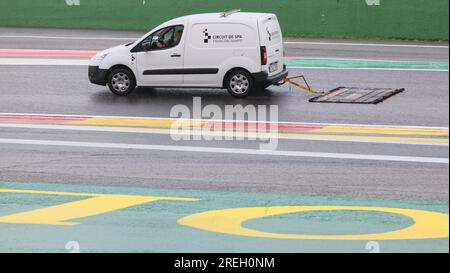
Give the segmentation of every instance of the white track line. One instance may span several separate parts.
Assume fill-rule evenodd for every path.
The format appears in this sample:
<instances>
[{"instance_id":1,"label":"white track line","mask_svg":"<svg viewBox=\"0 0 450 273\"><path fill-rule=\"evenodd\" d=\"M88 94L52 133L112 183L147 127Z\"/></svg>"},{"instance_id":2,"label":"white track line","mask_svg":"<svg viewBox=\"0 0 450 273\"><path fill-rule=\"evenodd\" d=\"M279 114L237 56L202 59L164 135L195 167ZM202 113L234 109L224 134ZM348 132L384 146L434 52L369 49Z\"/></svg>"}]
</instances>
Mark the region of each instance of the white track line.
<instances>
[{"instance_id":1,"label":"white track line","mask_svg":"<svg viewBox=\"0 0 450 273\"><path fill-rule=\"evenodd\" d=\"M357 43L335 42L302 42L286 41L285 44L313 45L320 45L341 46L351 46L372 47L395 47L416 48L434 48L447 49L450 47L448 46L424 45L402 44L386 44L364 43Z\"/></svg>"},{"instance_id":2,"label":"white track line","mask_svg":"<svg viewBox=\"0 0 450 273\"><path fill-rule=\"evenodd\" d=\"M154 129L144 130L138 128L126 127L115 127L87 126L65 125L43 125L7 123L3 124L0 123L0 128L11 128L30 129L53 130L81 131L96 132L106 132L146 134L168 135L214 137L214 136L225 137L226 134L202 132L190 132L188 129L187 132L172 132L169 130ZM426 146L441 146L448 147L450 143L404 141L394 140L376 140L352 139L350 135L347 139L335 138L326 138L326 134L323 138L305 135L301 136L296 136L278 135L275 133L270 134L269 132L251 133L245 133L233 132L232 136L237 138L252 139L278 139L289 140L312 141L342 142L361 143L392 144Z\"/></svg>"},{"instance_id":3,"label":"white track line","mask_svg":"<svg viewBox=\"0 0 450 273\"><path fill-rule=\"evenodd\" d=\"M66 147L99 148L116 149L149 150L165 151L188 152L211 153L249 155L272 156L303 157L338 159L363 160L384 161L405 162L424 163L445 164L449 164L449 158L420 157L396 156L384 155L353 154L339 153L304 152L302 151L286 151L266 150L244 149L221 148L207 147L184 146L162 145L127 144L111 143L87 142L61 141L39 140L17 139L6 139L0 138L0 144L33 145L55 146Z\"/></svg>"},{"instance_id":4,"label":"white track line","mask_svg":"<svg viewBox=\"0 0 450 273\"><path fill-rule=\"evenodd\" d=\"M401 63L447 63L448 65L448 60L447 62L439 61L427 61L405 60L400 60L378 59L356 58L348 58L326 57L314 57L292 56L286 56L287 60L285 61L298 60L298 59L305 60L323 60L344 61L354 61L371 62L375 62L373 63L380 62ZM12 49L8 49L6 50L10 50Z\"/></svg>"},{"instance_id":5,"label":"white track line","mask_svg":"<svg viewBox=\"0 0 450 273\"><path fill-rule=\"evenodd\" d=\"M116 40L131 41L136 40L139 38L131 37L130 38L124 37L79 37L73 36L75 37L63 36L43 36L37 35L39 36L31 35L0 35L0 38L14 38L35 39L49 39L70 40Z\"/></svg>"},{"instance_id":6,"label":"white track line","mask_svg":"<svg viewBox=\"0 0 450 273\"><path fill-rule=\"evenodd\" d=\"M88 66L90 61L89 59L50 59L30 58L0 58L0 65L44 65L75 66Z\"/></svg>"},{"instance_id":7,"label":"white track line","mask_svg":"<svg viewBox=\"0 0 450 273\"><path fill-rule=\"evenodd\" d=\"M290 69L301 69L322 70L367 70L388 71L412 71L433 72L449 72L449 70L447 69L418 69L398 68L363 68L365 67L357 68L349 68L329 67L310 67L296 66L292 66L286 65Z\"/></svg>"}]
</instances>

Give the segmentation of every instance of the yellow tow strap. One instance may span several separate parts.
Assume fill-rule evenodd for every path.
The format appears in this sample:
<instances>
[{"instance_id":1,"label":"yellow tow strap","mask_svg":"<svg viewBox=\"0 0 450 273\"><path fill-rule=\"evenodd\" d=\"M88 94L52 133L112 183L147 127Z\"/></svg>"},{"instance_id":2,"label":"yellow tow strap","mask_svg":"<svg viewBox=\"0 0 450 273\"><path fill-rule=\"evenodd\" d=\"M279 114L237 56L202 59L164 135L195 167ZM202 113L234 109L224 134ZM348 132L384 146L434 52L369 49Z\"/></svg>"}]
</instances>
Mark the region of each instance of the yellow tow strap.
<instances>
[{"instance_id":1,"label":"yellow tow strap","mask_svg":"<svg viewBox=\"0 0 450 273\"><path fill-rule=\"evenodd\" d=\"M302 74L301 76L297 76L293 77L285 78L284 81L289 83L302 89L311 93L316 94L323 94L323 92L318 91L311 89L304 76ZM298 83L292 80L297 78L302 78L306 84L306 86Z\"/></svg>"}]
</instances>

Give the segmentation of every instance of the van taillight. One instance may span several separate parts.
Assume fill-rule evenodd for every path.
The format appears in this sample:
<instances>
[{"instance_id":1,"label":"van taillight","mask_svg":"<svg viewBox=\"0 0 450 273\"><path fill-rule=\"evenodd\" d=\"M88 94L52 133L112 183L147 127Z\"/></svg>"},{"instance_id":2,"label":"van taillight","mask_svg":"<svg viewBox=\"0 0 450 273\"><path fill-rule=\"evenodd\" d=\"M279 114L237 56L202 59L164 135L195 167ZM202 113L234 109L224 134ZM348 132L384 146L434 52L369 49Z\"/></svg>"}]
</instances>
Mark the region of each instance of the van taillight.
<instances>
[{"instance_id":1,"label":"van taillight","mask_svg":"<svg viewBox=\"0 0 450 273\"><path fill-rule=\"evenodd\" d=\"M261 46L261 65L267 65L267 50L265 46Z\"/></svg>"}]
</instances>

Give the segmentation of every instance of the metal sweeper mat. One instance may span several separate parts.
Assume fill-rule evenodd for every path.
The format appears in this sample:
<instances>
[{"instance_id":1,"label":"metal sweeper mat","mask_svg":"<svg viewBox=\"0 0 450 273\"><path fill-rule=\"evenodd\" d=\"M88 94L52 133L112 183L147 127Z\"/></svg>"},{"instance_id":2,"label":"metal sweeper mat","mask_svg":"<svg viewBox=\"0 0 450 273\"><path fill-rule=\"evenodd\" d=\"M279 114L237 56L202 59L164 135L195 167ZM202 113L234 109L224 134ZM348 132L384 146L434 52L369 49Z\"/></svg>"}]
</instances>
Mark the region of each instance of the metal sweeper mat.
<instances>
[{"instance_id":1,"label":"metal sweeper mat","mask_svg":"<svg viewBox=\"0 0 450 273\"><path fill-rule=\"evenodd\" d=\"M401 92L405 91L404 87L400 89L384 88L369 88L347 87L339 87L328 92L324 93L309 100L310 102L321 103L341 103L364 104L377 104Z\"/></svg>"},{"instance_id":2,"label":"metal sweeper mat","mask_svg":"<svg viewBox=\"0 0 450 273\"><path fill-rule=\"evenodd\" d=\"M370 88L348 87L339 87L330 91L326 92L322 92L312 89L306 79L304 75L296 75L298 76L287 77L281 82L276 85L281 85L288 83L308 92L319 95L309 100L309 102L322 103L340 103L363 104L377 104L401 92L405 91L404 87L400 89L386 88ZM299 83L295 81L295 79L299 79L303 80L304 84Z\"/></svg>"}]
</instances>

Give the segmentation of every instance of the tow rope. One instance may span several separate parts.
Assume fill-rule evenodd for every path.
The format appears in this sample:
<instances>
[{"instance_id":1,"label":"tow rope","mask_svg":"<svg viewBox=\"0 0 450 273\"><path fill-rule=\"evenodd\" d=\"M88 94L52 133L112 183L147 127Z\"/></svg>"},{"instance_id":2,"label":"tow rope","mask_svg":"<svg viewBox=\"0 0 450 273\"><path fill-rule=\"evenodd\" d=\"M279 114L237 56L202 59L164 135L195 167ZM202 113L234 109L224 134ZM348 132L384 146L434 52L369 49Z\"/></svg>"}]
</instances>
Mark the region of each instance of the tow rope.
<instances>
[{"instance_id":1,"label":"tow rope","mask_svg":"<svg viewBox=\"0 0 450 273\"><path fill-rule=\"evenodd\" d=\"M289 83L301 89L314 94L323 94L324 92L317 91L311 88L303 74L298 76L288 77L284 79L282 83L281 84ZM303 80L306 85L306 86L302 84L295 82L294 79L299 79L299 78Z\"/></svg>"}]
</instances>

